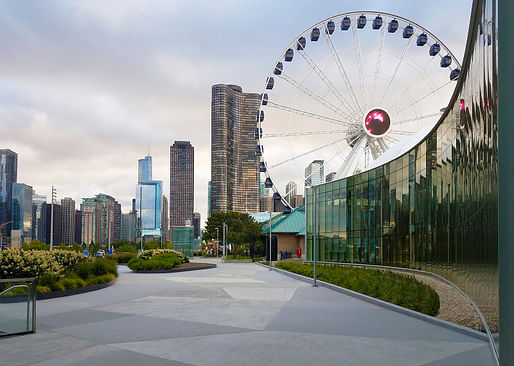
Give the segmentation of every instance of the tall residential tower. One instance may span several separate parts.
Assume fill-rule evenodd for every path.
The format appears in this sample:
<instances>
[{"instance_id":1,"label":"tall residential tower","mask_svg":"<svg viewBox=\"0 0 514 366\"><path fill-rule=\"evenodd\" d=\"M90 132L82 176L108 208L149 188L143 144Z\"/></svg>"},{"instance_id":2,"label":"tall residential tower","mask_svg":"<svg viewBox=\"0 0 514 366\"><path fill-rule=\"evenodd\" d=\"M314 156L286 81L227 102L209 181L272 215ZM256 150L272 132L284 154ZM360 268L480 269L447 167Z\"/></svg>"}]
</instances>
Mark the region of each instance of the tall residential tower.
<instances>
[{"instance_id":1,"label":"tall residential tower","mask_svg":"<svg viewBox=\"0 0 514 366\"><path fill-rule=\"evenodd\" d=\"M169 198L170 218L170 226L184 226L186 221L191 222L193 218L194 200L194 149L189 141L175 141L170 148L170 194Z\"/></svg>"},{"instance_id":2,"label":"tall residential tower","mask_svg":"<svg viewBox=\"0 0 514 366\"><path fill-rule=\"evenodd\" d=\"M220 211L255 212L259 210L259 175L258 170L259 160L255 153L255 145L254 132L256 125L256 115L259 107L260 99L259 94L251 93L243 93L241 87L234 85L217 84L212 87L211 118L211 186L210 211Z\"/></svg>"}]
</instances>

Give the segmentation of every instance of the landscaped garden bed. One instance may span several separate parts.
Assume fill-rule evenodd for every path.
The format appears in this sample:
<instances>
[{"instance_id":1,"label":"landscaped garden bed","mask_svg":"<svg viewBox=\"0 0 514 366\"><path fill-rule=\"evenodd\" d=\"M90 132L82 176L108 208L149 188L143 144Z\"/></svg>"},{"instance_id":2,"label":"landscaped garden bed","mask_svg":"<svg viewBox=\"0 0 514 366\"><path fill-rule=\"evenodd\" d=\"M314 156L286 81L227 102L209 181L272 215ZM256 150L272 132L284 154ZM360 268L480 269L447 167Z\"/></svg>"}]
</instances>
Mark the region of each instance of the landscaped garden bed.
<instances>
[{"instance_id":1,"label":"landscaped garden bed","mask_svg":"<svg viewBox=\"0 0 514 366\"><path fill-rule=\"evenodd\" d=\"M324 265L318 264L316 269L317 279L326 282L385 301L426 314L434 316L438 313L440 304L438 294L429 286L416 279L414 276L396 273L390 271L364 268L349 267L337 265ZM301 264L289 262L280 262L276 264L277 268L302 275L306 277L313 278L313 266L310 264Z\"/></svg>"},{"instance_id":2,"label":"landscaped garden bed","mask_svg":"<svg viewBox=\"0 0 514 366\"><path fill-rule=\"evenodd\" d=\"M0 279L36 277L39 281L36 288L37 294L49 294L44 296L37 296L47 298L55 296L49 295L60 293L56 296L61 296L66 293L71 294L86 291L71 291L89 287L100 288L104 284L112 282L118 276L116 262L105 258L86 258L82 253L71 250L58 249L52 250L37 250L10 249L0 252ZM26 290L22 288L17 288L7 292L4 296L24 295ZM15 283L2 283L1 290L9 288Z\"/></svg>"}]
</instances>

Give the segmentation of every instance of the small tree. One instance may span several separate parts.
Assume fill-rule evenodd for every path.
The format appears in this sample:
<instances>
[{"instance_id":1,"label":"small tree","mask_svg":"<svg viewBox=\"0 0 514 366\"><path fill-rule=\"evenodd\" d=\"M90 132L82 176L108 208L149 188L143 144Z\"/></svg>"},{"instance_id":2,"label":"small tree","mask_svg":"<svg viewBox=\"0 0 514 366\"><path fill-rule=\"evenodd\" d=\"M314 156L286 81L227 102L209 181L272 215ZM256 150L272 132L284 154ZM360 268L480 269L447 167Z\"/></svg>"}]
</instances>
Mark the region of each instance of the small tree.
<instances>
[{"instance_id":1,"label":"small tree","mask_svg":"<svg viewBox=\"0 0 514 366\"><path fill-rule=\"evenodd\" d=\"M203 235L203 239L216 239L216 227L219 231L219 240L222 241L223 223L229 226L226 235L226 242L234 244L237 248L237 245L248 243L250 244L250 252L253 258L253 248L259 239L262 230L261 225L257 222L248 214L229 211L228 212L216 211L211 213L211 215L208 219ZM236 247L233 251L236 252Z\"/></svg>"}]
</instances>

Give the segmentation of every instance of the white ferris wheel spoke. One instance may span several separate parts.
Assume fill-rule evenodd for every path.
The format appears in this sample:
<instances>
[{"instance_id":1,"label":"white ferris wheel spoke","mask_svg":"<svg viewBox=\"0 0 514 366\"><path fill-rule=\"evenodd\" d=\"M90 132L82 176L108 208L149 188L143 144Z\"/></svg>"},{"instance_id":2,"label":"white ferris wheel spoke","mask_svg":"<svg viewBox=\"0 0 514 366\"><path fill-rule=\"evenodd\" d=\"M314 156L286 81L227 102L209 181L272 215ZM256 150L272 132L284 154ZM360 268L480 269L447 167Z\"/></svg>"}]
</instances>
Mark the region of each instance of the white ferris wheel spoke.
<instances>
[{"instance_id":1,"label":"white ferris wheel spoke","mask_svg":"<svg viewBox=\"0 0 514 366\"><path fill-rule=\"evenodd\" d=\"M327 31L323 33L328 44L339 71L339 72L343 79L346 87L350 93L351 97L356 107L362 116L364 113L362 107L359 103L354 90L349 79L341 61L338 51L333 42L331 35Z\"/></svg>"},{"instance_id":2,"label":"white ferris wheel spoke","mask_svg":"<svg viewBox=\"0 0 514 366\"><path fill-rule=\"evenodd\" d=\"M314 92L301 83L295 80L282 71L282 73L278 77L284 80L305 94L318 102L322 105L331 110L337 114L341 116L349 119L353 119L352 117L342 110Z\"/></svg>"},{"instance_id":3,"label":"white ferris wheel spoke","mask_svg":"<svg viewBox=\"0 0 514 366\"><path fill-rule=\"evenodd\" d=\"M454 81L450 80L438 88L426 94L417 100L405 107L399 110L398 113L399 113L417 104L426 98L436 93L440 90L448 85Z\"/></svg>"},{"instance_id":4,"label":"white ferris wheel spoke","mask_svg":"<svg viewBox=\"0 0 514 366\"><path fill-rule=\"evenodd\" d=\"M352 107L346 100L342 94L334 85L304 48L298 51L298 52L302 57L309 65L312 69L318 76L321 80L328 88L331 93L337 98L346 109L349 113L355 115L355 111Z\"/></svg>"},{"instance_id":5,"label":"white ferris wheel spoke","mask_svg":"<svg viewBox=\"0 0 514 366\"><path fill-rule=\"evenodd\" d=\"M386 26L384 25L381 29L380 40L379 38L378 54L376 62L374 79L373 84L373 88L371 98L371 103L374 104L378 79L379 74L380 74L382 55L386 31Z\"/></svg>"},{"instance_id":6,"label":"white ferris wheel spoke","mask_svg":"<svg viewBox=\"0 0 514 366\"><path fill-rule=\"evenodd\" d=\"M307 136L324 135L329 134L327 135L346 133L349 131L347 130L321 130L317 131L297 132L275 133L271 133L263 134L262 138L271 138L282 137L303 136Z\"/></svg>"},{"instance_id":7,"label":"white ferris wheel spoke","mask_svg":"<svg viewBox=\"0 0 514 366\"><path fill-rule=\"evenodd\" d=\"M390 88L393 82L406 54L412 43L414 36L411 36L405 47L402 55L398 63L397 64L392 76L379 103L380 104L382 103Z\"/></svg>"},{"instance_id":8,"label":"white ferris wheel spoke","mask_svg":"<svg viewBox=\"0 0 514 366\"><path fill-rule=\"evenodd\" d=\"M288 159L282 161L272 166L271 165L271 169L275 168L289 162L293 161L297 159L308 155L321 150L330 146L334 145L343 141L347 138L345 137L340 139L339 139L332 142L328 144L324 144L313 149L295 156Z\"/></svg>"},{"instance_id":9,"label":"white ferris wheel spoke","mask_svg":"<svg viewBox=\"0 0 514 366\"><path fill-rule=\"evenodd\" d=\"M355 125L356 122L350 121L341 120L329 117L306 111L291 107L283 105L270 101L268 101L268 106L274 108L285 111L317 119L331 123L344 126L350 126Z\"/></svg>"},{"instance_id":10,"label":"white ferris wheel spoke","mask_svg":"<svg viewBox=\"0 0 514 366\"><path fill-rule=\"evenodd\" d=\"M361 133L355 140L355 144L352 149L343 162L340 168L337 173L337 177L340 178L348 175L350 170L352 174L355 166L357 166L360 159L360 156L355 162L355 157L359 153L363 153L367 142L367 135Z\"/></svg>"},{"instance_id":11,"label":"white ferris wheel spoke","mask_svg":"<svg viewBox=\"0 0 514 366\"><path fill-rule=\"evenodd\" d=\"M367 101L367 95L365 85L363 68L362 63L362 58L360 42L358 31L356 27L356 22L352 22L352 26L351 26L354 38L355 49L358 55L357 59L357 63L359 75L359 82L361 91L361 95L363 99L363 103L362 104L366 110L368 108Z\"/></svg>"},{"instance_id":12,"label":"white ferris wheel spoke","mask_svg":"<svg viewBox=\"0 0 514 366\"><path fill-rule=\"evenodd\" d=\"M394 123L395 126L403 124L407 124L409 123L418 121L429 118L440 116L442 114L439 112L435 113L429 114L428 115L420 116L415 118L411 118L399 121Z\"/></svg>"}]
</instances>

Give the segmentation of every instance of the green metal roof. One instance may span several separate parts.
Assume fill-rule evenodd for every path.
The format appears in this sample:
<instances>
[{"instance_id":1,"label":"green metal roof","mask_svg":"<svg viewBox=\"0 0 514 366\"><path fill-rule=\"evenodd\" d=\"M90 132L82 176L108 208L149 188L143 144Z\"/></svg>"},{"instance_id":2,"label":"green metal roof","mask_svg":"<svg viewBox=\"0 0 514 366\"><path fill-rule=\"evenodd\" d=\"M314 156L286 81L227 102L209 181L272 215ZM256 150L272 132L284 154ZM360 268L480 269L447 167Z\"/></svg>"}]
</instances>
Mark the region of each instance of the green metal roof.
<instances>
[{"instance_id":1,"label":"green metal roof","mask_svg":"<svg viewBox=\"0 0 514 366\"><path fill-rule=\"evenodd\" d=\"M294 233L298 235L302 232L305 233L305 213L303 205L302 207L296 209L289 214L283 217L279 220L272 223L272 233ZM264 225L264 229L261 234L269 233L269 226Z\"/></svg>"}]
</instances>

